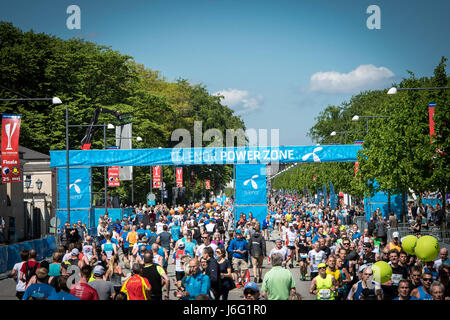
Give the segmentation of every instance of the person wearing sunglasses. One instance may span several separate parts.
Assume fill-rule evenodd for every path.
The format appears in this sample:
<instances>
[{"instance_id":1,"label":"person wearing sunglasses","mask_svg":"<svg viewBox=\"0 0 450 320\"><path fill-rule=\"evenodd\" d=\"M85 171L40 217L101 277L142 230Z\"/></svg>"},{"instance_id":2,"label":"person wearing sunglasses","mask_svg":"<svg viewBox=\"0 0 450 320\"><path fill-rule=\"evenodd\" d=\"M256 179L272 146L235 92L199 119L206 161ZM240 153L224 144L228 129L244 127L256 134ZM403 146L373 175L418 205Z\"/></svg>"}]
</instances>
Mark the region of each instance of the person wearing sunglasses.
<instances>
[{"instance_id":1,"label":"person wearing sunglasses","mask_svg":"<svg viewBox=\"0 0 450 320\"><path fill-rule=\"evenodd\" d=\"M335 300L335 290L338 285L336 280L334 276L329 274L326 272L327 266L325 263L320 263L318 266L318 270L319 274L312 280L310 288L310 293L316 295L317 295L317 300Z\"/></svg>"},{"instance_id":2,"label":"person wearing sunglasses","mask_svg":"<svg viewBox=\"0 0 450 320\"><path fill-rule=\"evenodd\" d=\"M361 274L362 272L361 280L354 284L351 289L347 299L350 300L383 300L383 291L379 283L373 280L373 272L372 268L364 265L360 267Z\"/></svg>"},{"instance_id":3,"label":"person wearing sunglasses","mask_svg":"<svg viewBox=\"0 0 450 320\"><path fill-rule=\"evenodd\" d=\"M417 288L412 290L411 295L419 300L433 300L433 299L431 295L431 285L433 281L433 277L431 273L427 272L422 275L422 285Z\"/></svg>"},{"instance_id":4,"label":"person wearing sunglasses","mask_svg":"<svg viewBox=\"0 0 450 320\"><path fill-rule=\"evenodd\" d=\"M258 286L255 282L247 282L249 283L245 284L243 292L244 300L262 300L260 296L260 290Z\"/></svg>"}]
</instances>

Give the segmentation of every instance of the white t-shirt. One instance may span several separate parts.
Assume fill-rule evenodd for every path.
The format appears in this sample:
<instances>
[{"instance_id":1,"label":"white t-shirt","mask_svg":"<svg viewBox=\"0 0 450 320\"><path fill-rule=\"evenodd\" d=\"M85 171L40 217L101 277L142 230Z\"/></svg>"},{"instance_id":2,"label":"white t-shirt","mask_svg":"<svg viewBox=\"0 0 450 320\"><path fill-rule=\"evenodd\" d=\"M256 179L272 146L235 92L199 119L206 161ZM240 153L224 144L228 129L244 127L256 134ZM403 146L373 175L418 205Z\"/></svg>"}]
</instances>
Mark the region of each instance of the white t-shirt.
<instances>
[{"instance_id":1,"label":"white t-shirt","mask_svg":"<svg viewBox=\"0 0 450 320\"><path fill-rule=\"evenodd\" d=\"M164 231L163 228L164 225L166 225L162 222L158 222L157 224L156 222L156 234L158 235Z\"/></svg>"},{"instance_id":2,"label":"white t-shirt","mask_svg":"<svg viewBox=\"0 0 450 320\"><path fill-rule=\"evenodd\" d=\"M23 265L24 261L23 261L15 264L13 268L16 272L17 278L16 291L19 292L24 292L26 288L26 283L20 280L21 276L21 272L20 271Z\"/></svg>"},{"instance_id":3,"label":"white t-shirt","mask_svg":"<svg viewBox=\"0 0 450 320\"><path fill-rule=\"evenodd\" d=\"M327 257L325 252L321 250L318 252L313 249L314 250L310 250L308 254L308 257L311 263L311 272L318 272L318 268L317 268L320 263L325 263Z\"/></svg>"},{"instance_id":4,"label":"white t-shirt","mask_svg":"<svg viewBox=\"0 0 450 320\"><path fill-rule=\"evenodd\" d=\"M208 223L205 227L207 232L210 233L214 232L214 229L216 225L215 223Z\"/></svg>"},{"instance_id":5,"label":"white t-shirt","mask_svg":"<svg viewBox=\"0 0 450 320\"><path fill-rule=\"evenodd\" d=\"M272 259L272 255L276 253L278 253L282 255L284 261L286 260L288 255L288 251L287 247L284 246L280 249L274 248L270 251L269 255L270 259Z\"/></svg>"},{"instance_id":6,"label":"white t-shirt","mask_svg":"<svg viewBox=\"0 0 450 320\"><path fill-rule=\"evenodd\" d=\"M207 246L205 244L201 244L197 249L196 254L197 257L201 257L203 252L203 250L205 247L211 247L213 250L215 256L216 248L217 250L217 245L212 243L211 243Z\"/></svg>"}]
</instances>

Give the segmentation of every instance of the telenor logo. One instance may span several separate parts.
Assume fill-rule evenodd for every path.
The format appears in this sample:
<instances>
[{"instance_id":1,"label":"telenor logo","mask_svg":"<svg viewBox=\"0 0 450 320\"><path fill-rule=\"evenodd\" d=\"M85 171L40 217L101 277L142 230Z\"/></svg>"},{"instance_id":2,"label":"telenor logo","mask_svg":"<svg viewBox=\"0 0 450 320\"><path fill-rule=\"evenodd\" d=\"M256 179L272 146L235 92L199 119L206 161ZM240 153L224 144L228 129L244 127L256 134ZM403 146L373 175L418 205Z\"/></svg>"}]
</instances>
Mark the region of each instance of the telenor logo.
<instances>
[{"instance_id":1,"label":"telenor logo","mask_svg":"<svg viewBox=\"0 0 450 320\"><path fill-rule=\"evenodd\" d=\"M78 185L76 184L82 181L81 179L77 179L74 183L69 185L69 189L73 188L71 187L73 186L75 190L76 193L80 194L81 192L81 191Z\"/></svg>"},{"instance_id":2,"label":"telenor logo","mask_svg":"<svg viewBox=\"0 0 450 320\"><path fill-rule=\"evenodd\" d=\"M321 161L319 157L318 157L316 153L322 150L324 148L320 147L318 147L314 149L312 153L309 153L302 157L302 160L305 161L312 155L313 157L314 162L319 162Z\"/></svg>"},{"instance_id":3,"label":"telenor logo","mask_svg":"<svg viewBox=\"0 0 450 320\"><path fill-rule=\"evenodd\" d=\"M251 178L245 181L244 181L243 185L246 186L247 186L249 182L250 182L253 188L253 189L257 189L258 187L257 183L252 179L255 179L259 177L259 175L253 175Z\"/></svg>"}]
</instances>

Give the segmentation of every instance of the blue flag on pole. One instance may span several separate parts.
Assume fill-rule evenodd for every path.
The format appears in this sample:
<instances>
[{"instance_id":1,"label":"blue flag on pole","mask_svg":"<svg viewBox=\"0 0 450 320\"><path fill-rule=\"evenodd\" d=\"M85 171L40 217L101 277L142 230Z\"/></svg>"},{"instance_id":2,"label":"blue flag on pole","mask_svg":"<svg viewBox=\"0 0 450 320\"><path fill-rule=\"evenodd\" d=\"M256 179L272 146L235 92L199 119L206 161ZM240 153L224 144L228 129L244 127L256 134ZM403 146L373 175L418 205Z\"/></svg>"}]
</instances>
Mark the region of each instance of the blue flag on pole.
<instances>
[{"instance_id":1,"label":"blue flag on pole","mask_svg":"<svg viewBox=\"0 0 450 320\"><path fill-rule=\"evenodd\" d=\"M327 206L327 192L325 182L323 185L323 193L324 205Z\"/></svg>"},{"instance_id":2,"label":"blue flag on pole","mask_svg":"<svg viewBox=\"0 0 450 320\"><path fill-rule=\"evenodd\" d=\"M336 201L334 187L331 181L330 184L330 205L332 210L335 210L336 206Z\"/></svg>"}]
</instances>

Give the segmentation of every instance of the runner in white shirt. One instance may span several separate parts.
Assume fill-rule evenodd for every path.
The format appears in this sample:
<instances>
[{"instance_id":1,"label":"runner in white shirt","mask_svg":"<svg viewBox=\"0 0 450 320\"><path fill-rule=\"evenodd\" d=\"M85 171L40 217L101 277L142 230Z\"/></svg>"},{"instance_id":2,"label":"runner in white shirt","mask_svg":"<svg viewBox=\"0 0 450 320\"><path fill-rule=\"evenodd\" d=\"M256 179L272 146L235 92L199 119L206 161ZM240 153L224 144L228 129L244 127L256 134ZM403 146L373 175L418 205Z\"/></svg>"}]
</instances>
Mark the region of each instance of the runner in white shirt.
<instances>
[{"instance_id":1,"label":"runner in white shirt","mask_svg":"<svg viewBox=\"0 0 450 320\"><path fill-rule=\"evenodd\" d=\"M20 271L24 263L27 261L28 257L28 251L21 251L20 255L22 261L15 264L12 270L11 269L11 274L12 278L16 281L16 297L20 300L22 300L22 298L26 289L26 282L21 281L21 271Z\"/></svg>"},{"instance_id":2,"label":"runner in white shirt","mask_svg":"<svg viewBox=\"0 0 450 320\"><path fill-rule=\"evenodd\" d=\"M285 267L287 262L289 261L290 257L288 253L288 248L285 246L283 246L283 241L279 239L275 241L275 248L272 249L269 254L269 259L271 259L271 258L274 253L278 253L282 255L283 258L282 267Z\"/></svg>"}]
</instances>

